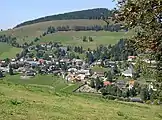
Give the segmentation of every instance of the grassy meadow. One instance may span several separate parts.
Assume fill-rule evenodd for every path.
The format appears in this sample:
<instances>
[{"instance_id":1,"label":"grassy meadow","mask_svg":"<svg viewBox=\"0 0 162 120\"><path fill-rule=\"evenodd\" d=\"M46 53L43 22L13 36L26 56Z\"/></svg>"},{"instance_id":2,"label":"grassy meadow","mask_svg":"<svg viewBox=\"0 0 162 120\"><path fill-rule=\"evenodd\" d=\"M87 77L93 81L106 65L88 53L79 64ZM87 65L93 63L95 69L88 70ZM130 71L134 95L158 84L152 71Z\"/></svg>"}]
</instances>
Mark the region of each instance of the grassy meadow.
<instances>
[{"instance_id":1,"label":"grassy meadow","mask_svg":"<svg viewBox=\"0 0 162 120\"><path fill-rule=\"evenodd\" d=\"M20 53L21 49L20 48L16 48L4 43L0 43L0 59L11 58L15 57L17 53Z\"/></svg>"},{"instance_id":2,"label":"grassy meadow","mask_svg":"<svg viewBox=\"0 0 162 120\"><path fill-rule=\"evenodd\" d=\"M45 42L54 41L61 42L65 45L81 45L85 48L92 48L92 49L101 44L115 44L120 38L129 36L126 33L122 32L109 32L101 31L97 32L93 31L82 31L78 32L72 31L68 31L70 32L60 32L53 34L48 35L44 37L41 37L41 41L39 42ZM55 26L53 27L61 26L65 26L67 25L71 27L77 25L83 26L94 25L100 25L102 26L107 24L104 21L100 20L86 20L82 19L80 20L56 20L52 21L44 22L39 23L25 26L22 27L9 30L0 32L0 34L2 34L11 35L16 37L18 42L19 43L21 44L25 42L29 43L35 39L36 37L40 37L47 29L50 26ZM83 35L88 37L91 36L94 40L94 41L90 43L84 42L82 40Z\"/></svg>"},{"instance_id":3,"label":"grassy meadow","mask_svg":"<svg viewBox=\"0 0 162 120\"><path fill-rule=\"evenodd\" d=\"M84 46L82 47L86 49L89 48L93 49L102 44L105 45L111 44L115 44L122 38L124 38L128 36L129 35L123 32L109 32L101 31L97 32L93 31L81 31L77 32L73 31L70 31L66 32L60 32L48 35L44 37L43 36L39 42L44 43L52 41L60 42L64 45L79 46ZM86 36L88 41L88 38L89 36L93 38L94 41L92 42L83 42L83 36Z\"/></svg>"},{"instance_id":4,"label":"grassy meadow","mask_svg":"<svg viewBox=\"0 0 162 120\"><path fill-rule=\"evenodd\" d=\"M79 20L56 20L52 21L44 22L39 23L25 26L22 27L9 30L0 32L0 34L4 34L4 33L8 35L11 35L17 37L19 43L29 42L34 41L32 40L36 37L38 37L43 34L42 33L46 31L49 26L57 27L58 26L65 26L67 25L71 27L74 26L79 25L83 26L84 24L85 26L92 25L106 25L104 21L100 20L86 20L83 19Z\"/></svg>"},{"instance_id":5,"label":"grassy meadow","mask_svg":"<svg viewBox=\"0 0 162 120\"><path fill-rule=\"evenodd\" d=\"M49 76L45 78L40 78L38 79L43 82L38 82L44 84L43 81L48 81L47 83L52 83L50 84L60 81L61 84L55 84L55 88L58 85L57 91L52 88L47 87L39 85L23 84L16 84L17 76L7 80L1 80L0 83L0 119L5 120L62 120L161 120L162 118L162 113L161 115L162 107L160 106L150 106L142 104L134 103L127 103L115 101L110 101L102 99L103 98L88 95L71 93L71 94L62 92L64 91L69 92L73 90L77 86L69 84L71 85L64 84L61 79L53 78ZM36 78L32 79L24 83L31 83L32 80L37 82L38 78L37 76ZM13 78L14 83L11 82ZM54 82L50 82L53 80Z\"/></svg>"}]
</instances>

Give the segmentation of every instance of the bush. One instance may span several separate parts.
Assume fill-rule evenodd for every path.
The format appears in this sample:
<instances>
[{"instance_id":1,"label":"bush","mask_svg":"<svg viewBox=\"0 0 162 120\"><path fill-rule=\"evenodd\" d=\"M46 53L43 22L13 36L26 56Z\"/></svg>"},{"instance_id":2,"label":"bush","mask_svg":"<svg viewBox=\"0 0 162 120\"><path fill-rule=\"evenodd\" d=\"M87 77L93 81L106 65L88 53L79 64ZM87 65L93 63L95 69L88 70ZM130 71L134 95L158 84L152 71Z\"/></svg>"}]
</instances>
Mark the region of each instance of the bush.
<instances>
[{"instance_id":1,"label":"bush","mask_svg":"<svg viewBox=\"0 0 162 120\"><path fill-rule=\"evenodd\" d=\"M159 101L158 100L154 100L153 104L155 105L159 105Z\"/></svg>"},{"instance_id":2,"label":"bush","mask_svg":"<svg viewBox=\"0 0 162 120\"><path fill-rule=\"evenodd\" d=\"M152 101L148 100L147 99L146 104L151 104L151 102Z\"/></svg>"},{"instance_id":3,"label":"bush","mask_svg":"<svg viewBox=\"0 0 162 120\"><path fill-rule=\"evenodd\" d=\"M11 101L10 99L11 104L16 105L22 104L24 102L16 99L12 99Z\"/></svg>"}]
</instances>

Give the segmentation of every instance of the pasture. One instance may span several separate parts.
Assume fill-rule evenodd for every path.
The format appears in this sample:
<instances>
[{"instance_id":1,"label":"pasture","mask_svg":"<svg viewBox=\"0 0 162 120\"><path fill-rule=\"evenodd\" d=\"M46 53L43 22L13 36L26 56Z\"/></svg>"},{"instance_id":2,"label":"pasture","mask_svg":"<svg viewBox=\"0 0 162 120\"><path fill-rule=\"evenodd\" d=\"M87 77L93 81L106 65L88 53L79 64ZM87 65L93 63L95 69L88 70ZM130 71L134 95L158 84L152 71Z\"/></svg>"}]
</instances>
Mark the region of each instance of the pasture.
<instances>
[{"instance_id":1,"label":"pasture","mask_svg":"<svg viewBox=\"0 0 162 120\"><path fill-rule=\"evenodd\" d=\"M46 31L49 26L57 27L60 26L66 26L68 25L70 27L78 25L82 26L95 25L106 25L104 21L100 20L88 20L83 19L79 20L58 20L43 22L30 25L24 26L22 27L9 30L0 32L0 34L4 34L11 35L17 37L19 43L30 42L34 40L36 36L37 37L38 37L43 34L42 33Z\"/></svg>"},{"instance_id":2,"label":"pasture","mask_svg":"<svg viewBox=\"0 0 162 120\"><path fill-rule=\"evenodd\" d=\"M0 119L5 120L41 120L39 119L48 120L103 120L140 120L161 120L162 116L161 112L162 110L161 106L156 106L152 105L152 106L142 104L134 103L126 103L122 102L105 100L99 97L95 96L81 94L77 94L73 93L71 94L67 93L65 94L60 91L55 91L52 89L37 85L31 85L29 84L25 85L9 83L6 81L1 80L0 83ZM65 91L70 90L69 87L64 87ZM47 79L43 79L46 81Z\"/></svg>"},{"instance_id":3,"label":"pasture","mask_svg":"<svg viewBox=\"0 0 162 120\"><path fill-rule=\"evenodd\" d=\"M21 49L20 48L16 48L4 43L0 43L0 59L12 58L16 57L16 54L19 53L20 53Z\"/></svg>"},{"instance_id":4,"label":"pasture","mask_svg":"<svg viewBox=\"0 0 162 120\"><path fill-rule=\"evenodd\" d=\"M72 27L77 25L82 26L95 25L99 25L103 26L107 24L104 21L100 20L86 20L82 19L80 20L57 20L45 22L38 23L17 28L5 31L0 32L0 34L12 35L10 36L14 37L14 35L17 39L17 41L19 44L23 44L25 42L29 43L35 39L37 37L41 39L38 43L44 43L52 41L60 42L64 45L78 46L82 46L86 49L89 48L93 49L100 45L101 44L107 45L110 44L116 44L119 39L124 38L129 36L129 33L121 32L111 32L101 31L97 32L93 31L74 31L62 32L58 32L53 34L49 34L43 37L42 34L46 31L49 26L55 26L53 27L62 26L68 26ZM83 36L85 36L88 38L89 36L93 38L94 41L92 42L83 42Z\"/></svg>"},{"instance_id":5,"label":"pasture","mask_svg":"<svg viewBox=\"0 0 162 120\"><path fill-rule=\"evenodd\" d=\"M76 31L78 32L73 31L69 31L67 32L59 32L52 34L50 34L46 36L41 38L40 43L46 43L51 41L60 42L64 45L77 46L81 46L86 49L89 48L94 49L98 46L102 44L104 45L108 45L110 44L114 45L115 44L122 38L126 38L128 35L127 33L123 32L109 32L101 31L97 32L93 31ZM87 41L89 36L93 38L93 42L83 42L83 36L85 36L87 37Z\"/></svg>"}]
</instances>

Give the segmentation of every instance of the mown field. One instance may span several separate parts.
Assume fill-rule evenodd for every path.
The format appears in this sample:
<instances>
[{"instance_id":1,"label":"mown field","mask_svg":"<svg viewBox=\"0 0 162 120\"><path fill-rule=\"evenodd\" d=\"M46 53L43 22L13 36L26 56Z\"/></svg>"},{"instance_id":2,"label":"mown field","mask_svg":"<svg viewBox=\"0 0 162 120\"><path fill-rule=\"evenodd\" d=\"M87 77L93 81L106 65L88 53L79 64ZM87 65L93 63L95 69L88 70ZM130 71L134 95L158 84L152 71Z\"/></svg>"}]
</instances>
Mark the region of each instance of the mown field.
<instances>
[{"instance_id":1,"label":"mown field","mask_svg":"<svg viewBox=\"0 0 162 120\"><path fill-rule=\"evenodd\" d=\"M71 92L78 86L70 84L71 85L66 84L62 79L55 78L57 77L46 76L46 78L39 76L28 81L23 82L20 83L20 78L18 81L18 76L8 77L0 81L0 119L5 120L63 120L162 120L162 113L161 115L162 108L159 106L150 106L142 104L134 103L124 103L112 101L105 100L99 97L81 94L76 94ZM39 80L39 86L34 83L38 83ZM46 87L50 85L52 87ZM18 82L19 84L14 84Z\"/></svg>"},{"instance_id":2,"label":"mown field","mask_svg":"<svg viewBox=\"0 0 162 120\"><path fill-rule=\"evenodd\" d=\"M4 43L0 43L0 59L11 58L15 57L17 53L20 53L21 49L20 48L16 48Z\"/></svg>"}]
</instances>

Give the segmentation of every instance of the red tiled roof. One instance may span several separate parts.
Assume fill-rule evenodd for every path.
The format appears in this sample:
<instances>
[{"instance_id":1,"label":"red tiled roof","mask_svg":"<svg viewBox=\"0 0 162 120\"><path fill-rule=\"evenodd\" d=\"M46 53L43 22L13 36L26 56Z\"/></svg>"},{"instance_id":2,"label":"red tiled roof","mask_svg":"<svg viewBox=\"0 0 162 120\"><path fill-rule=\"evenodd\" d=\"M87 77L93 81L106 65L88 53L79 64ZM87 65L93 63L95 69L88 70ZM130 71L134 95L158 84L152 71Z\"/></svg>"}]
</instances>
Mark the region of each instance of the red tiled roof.
<instances>
[{"instance_id":1,"label":"red tiled roof","mask_svg":"<svg viewBox=\"0 0 162 120\"><path fill-rule=\"evenodd\" d=\"M133 59L137 57L135 56L128 56L128 58L133 58Z\"/></svg>"},{"instance_id":2,"label":"red tiled roof","mask_svg":"<svg viewBox=\"0 0 162 120\"><path fill-rule=\"evenodd\" d=\"M104 86L111 85L111 82L107 81L105 81L104 84Z\"/></svg>"},{"instance_id":3,"label":"red tiled roof","mask_svg":"<svg viewBox=\"0 0 162 120\"><path fill-rule=\"evenodd\" d=\"M39 62L42 63L45 61L43 59L39 59Z\"/></svg>"}]
</instances>

